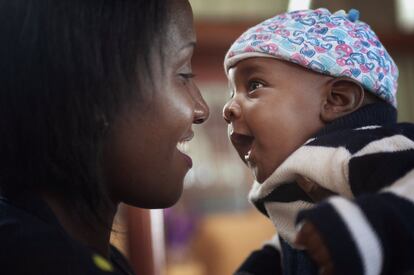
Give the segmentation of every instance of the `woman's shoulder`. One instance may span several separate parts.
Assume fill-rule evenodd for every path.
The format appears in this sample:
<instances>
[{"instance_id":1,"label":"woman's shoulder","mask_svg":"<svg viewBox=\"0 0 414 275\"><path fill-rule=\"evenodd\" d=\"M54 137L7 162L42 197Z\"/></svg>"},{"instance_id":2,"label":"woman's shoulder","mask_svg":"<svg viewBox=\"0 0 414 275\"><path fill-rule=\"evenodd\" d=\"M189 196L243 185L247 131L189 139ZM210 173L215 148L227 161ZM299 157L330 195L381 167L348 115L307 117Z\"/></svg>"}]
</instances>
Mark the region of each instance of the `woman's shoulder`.
<instances>
[{"instance_id":1,"label":"woman's shoulder","mask_svg":"<svg viewBox=\"0 0 414 275\"><path fill-rule=\"evenodd\" d=\"M64 275L75 274L97 274L117 274L111 264L85 246L67 236L62 230L59 225L48 217L49 213L39 205L35 203L31 204L32 209L28 209L17 203L17 205L4 198L0 198L0 274L23 274L27 275L42 274L60 274Z\"/></svg>"}]
</instances>

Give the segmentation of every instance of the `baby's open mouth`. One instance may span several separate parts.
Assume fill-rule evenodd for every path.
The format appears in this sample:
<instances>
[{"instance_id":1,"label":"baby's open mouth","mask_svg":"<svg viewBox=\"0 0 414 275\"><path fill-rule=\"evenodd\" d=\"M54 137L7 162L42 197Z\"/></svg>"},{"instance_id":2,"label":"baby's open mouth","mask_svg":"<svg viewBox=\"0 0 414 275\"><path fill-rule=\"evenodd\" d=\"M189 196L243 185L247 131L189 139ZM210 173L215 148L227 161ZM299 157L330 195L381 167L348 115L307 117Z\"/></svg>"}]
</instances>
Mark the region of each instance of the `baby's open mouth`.
<instances>
[{"instance_id":1,"label":"baby's open mouth","mask_svg":"<svg viewBox=\"0 0 414 275\"><path fill-rule=\"evenodd\" d=\"M230 139L240 156L243 161L247 164L250 160L251 151L253 146L254 137L252 136L234 132L230 134Z\"/></svg>"}]
</instances>

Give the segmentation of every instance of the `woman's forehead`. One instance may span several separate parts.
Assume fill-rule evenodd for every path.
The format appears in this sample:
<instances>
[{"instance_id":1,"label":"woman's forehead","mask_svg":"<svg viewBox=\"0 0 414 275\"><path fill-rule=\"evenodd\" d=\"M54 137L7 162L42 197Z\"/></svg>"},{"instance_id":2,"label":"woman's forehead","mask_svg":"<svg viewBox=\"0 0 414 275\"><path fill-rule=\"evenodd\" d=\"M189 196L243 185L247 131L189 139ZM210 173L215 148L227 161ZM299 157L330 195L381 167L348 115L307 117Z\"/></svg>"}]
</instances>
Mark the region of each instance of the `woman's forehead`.
<instances>
[{"instance_id":1,"label":"woman's forehead","mask_svg":"<svg viewBox=\"0 0 414 275\"><path fill-rule=\"evenodd\" d=\"M168 36L170 41L176 44L186 44L190 41L195 41L195 34L193 22L193 15L191 7L187 0L172 0L169 11L169 23L167 28Z\"/></svg>"}]
</instances>

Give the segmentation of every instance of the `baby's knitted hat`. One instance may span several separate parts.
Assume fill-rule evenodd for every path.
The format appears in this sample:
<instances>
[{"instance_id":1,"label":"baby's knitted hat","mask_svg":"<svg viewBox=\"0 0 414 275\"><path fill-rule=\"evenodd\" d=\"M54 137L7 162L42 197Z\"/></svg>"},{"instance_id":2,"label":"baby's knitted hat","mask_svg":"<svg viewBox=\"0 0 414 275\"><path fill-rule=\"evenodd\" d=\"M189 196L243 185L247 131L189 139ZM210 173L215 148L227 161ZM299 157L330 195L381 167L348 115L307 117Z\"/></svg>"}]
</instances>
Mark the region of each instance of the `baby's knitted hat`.
<instances>
[{"instance_id":1,"label":"baby's knitted hat","mask_svg":"<svg viewBox=\"0 0 414 275\"><path fill-rule=\"evenodd\" d=\"M305 10L286 13L273 17L249 29L234 42L226 55L224 63L226 72L239 61L252 57L268 57L280 59L296 63L306 68L325 74L337 77L344 76L351 78L362 84L364 88L396 107L397 103L396 99L398 72L398 68L376 35L366 23L358 20L359 12L351 9L347 15L343 10L331 14L327 9L321 8L314 10Z\"/></svg>"}]
</instances>

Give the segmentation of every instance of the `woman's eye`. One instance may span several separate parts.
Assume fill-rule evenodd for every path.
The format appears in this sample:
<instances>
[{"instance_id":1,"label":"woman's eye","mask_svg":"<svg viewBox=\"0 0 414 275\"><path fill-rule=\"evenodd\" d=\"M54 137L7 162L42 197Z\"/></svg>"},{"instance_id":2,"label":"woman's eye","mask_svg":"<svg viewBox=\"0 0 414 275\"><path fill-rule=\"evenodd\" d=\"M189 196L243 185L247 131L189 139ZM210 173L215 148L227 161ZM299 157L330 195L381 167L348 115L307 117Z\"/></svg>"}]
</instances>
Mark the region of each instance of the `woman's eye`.
<instances>
[{"instance_id":1,"label":"woman's eye","mask_svg":"<svg viewBox=\"0 0 414 275\"><path fill-rule=\"evenodd\" d=\"M195 74L191 73L180 73L179 75L183 80L188 81L191 79L193 79L195 76Z\"/></svg>"},{"instance_id":2,"label":"woman's eye","mask_svg":"<svg viewBox=\"0 0 414 275\"><path fill-rule=\"evenodd\" d=\"M257 81L251 81L249 84L249 92L256 90L263 87L264 85L261 83Z\"/></svg>"}]
</instances>

